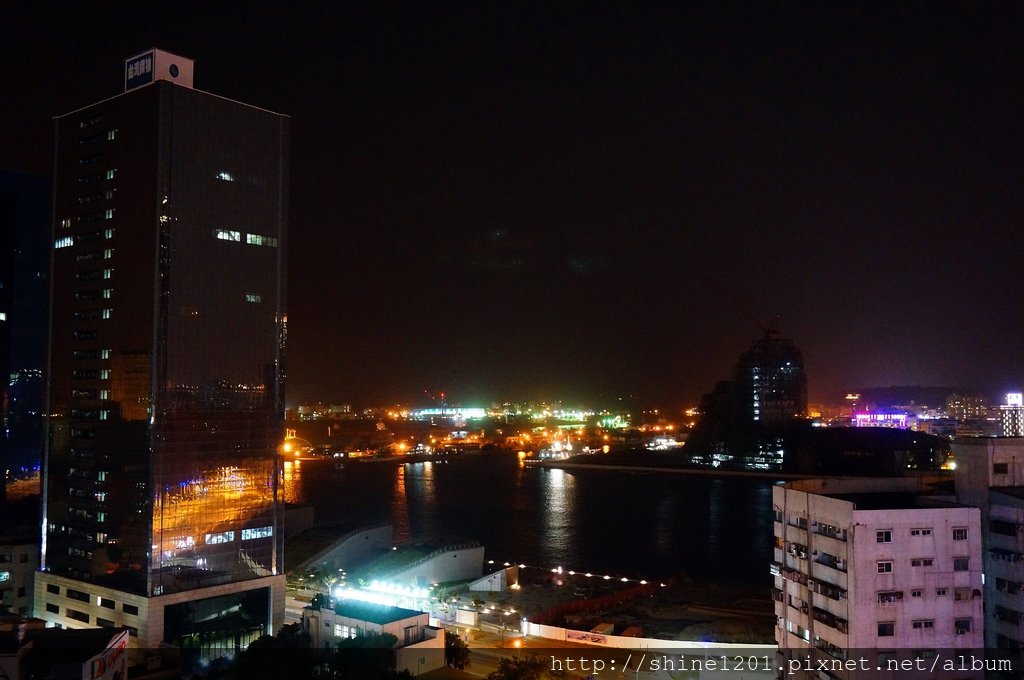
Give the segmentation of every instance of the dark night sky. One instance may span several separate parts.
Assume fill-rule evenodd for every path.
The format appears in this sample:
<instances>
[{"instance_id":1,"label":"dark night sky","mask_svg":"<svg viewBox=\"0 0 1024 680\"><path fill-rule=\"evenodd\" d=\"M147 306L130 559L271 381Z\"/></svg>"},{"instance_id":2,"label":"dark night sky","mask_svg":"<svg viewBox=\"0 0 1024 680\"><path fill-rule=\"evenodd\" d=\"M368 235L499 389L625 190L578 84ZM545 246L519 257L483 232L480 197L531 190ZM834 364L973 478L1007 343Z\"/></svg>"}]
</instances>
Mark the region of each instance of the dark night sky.
<instances>
[{"instance_id":1,"label":"dark night sky","mask_svg":"<svg viewBox=\"0 0 1024 680\"><path fill-rule=\"evenodd\" d=\"M545 4L495 8L486 3L276 5L212 3L67 3L2 10L0 77L7 94L0 115L0 166L48 174L52 152L50 117L120 92L123 58L153 46L196 59L196 87L292 115L289 293L289 403L319 399L352 402L425 401L422 390L446 390L456 402L538 398L602 401L629 394L670 408L690 403L731 371L736 357L761 331L747 318L772 319L804 350L812 400L857 386L905 384L975 386L995 392L1023 384L1022 193L1024 186L1024 23L1020 4L762 3L760 8L595 3L555 9Z\"/></svg>"}]
</instances>

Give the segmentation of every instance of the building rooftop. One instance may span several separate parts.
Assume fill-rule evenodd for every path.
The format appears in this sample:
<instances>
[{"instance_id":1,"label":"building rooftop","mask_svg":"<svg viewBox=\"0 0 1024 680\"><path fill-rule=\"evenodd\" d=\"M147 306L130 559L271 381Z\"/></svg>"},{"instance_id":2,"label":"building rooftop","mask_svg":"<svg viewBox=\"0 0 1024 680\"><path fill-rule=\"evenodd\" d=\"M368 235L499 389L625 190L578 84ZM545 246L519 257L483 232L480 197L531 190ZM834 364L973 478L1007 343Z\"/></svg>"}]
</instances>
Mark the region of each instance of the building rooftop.
<instances>
[{"instance_id":1,"label":"building rooftop","mask_svg":"<svg viewBox=\"0 0 1024 680\"><path fill-rule=\"evenodd\" d=\"M906 492L866 492L862 493L847 493L823 494L829 497L852 503L855 510L889 510L964 507L968 506L932 497L924 496Z\"/></svg>"},{"instance_id":2,"label":"building rooftop","mask_svg":"<svg viewBox=\"0 0 1024 680\"><path fill-rule=\"evenodd\" d=\"M335 605L334 610L336 614L376 624L386 624L424 615L424 612L393 606L383 605L351 600L341 600Z\"/></svg>"}]
</instances>

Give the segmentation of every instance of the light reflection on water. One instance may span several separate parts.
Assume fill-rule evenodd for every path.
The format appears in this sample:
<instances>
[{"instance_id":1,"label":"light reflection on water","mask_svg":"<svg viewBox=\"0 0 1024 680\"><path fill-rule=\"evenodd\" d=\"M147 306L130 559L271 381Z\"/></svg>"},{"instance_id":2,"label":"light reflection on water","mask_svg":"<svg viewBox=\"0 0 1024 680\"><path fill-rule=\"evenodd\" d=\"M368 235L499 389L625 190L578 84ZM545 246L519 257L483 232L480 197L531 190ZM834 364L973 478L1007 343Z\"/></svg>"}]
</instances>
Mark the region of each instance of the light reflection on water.
<instances>
[{"instance_id":1,"label":"light reflection on water","mask_svg":"<svg viewBox=\"0 0 1024 680\"><path fill-rule=\"evenodd\" d=\"M551 561L558 565L572 563L579 554L575 541L577 525L576 510L576 480L575 476L560 469L534 471L540 473L542 498L538 511L539 516L537 520L539 530L535 536L543 542Z\"/></svg>"},{"instance_id":2,"label":"light reflection on water","mask_svg":"<svg viewBox=\"0 0 1024 680\"><path fill-rule=\"evenodd\" d=\"M641 474L525 468L512 459L474 456L459 460L412 464L349 462L341 470L330 462L307 462L284 471L286 500L314 504L319 521L364 524L391 519L398 535L421 540L472 539L485 545L488 559L640 577L667 576L681 572L699 576L712 576L756 584L767 584L772 541L771 481L736 479L712 479L663 473Z\"/></svg>"}]
</instances>

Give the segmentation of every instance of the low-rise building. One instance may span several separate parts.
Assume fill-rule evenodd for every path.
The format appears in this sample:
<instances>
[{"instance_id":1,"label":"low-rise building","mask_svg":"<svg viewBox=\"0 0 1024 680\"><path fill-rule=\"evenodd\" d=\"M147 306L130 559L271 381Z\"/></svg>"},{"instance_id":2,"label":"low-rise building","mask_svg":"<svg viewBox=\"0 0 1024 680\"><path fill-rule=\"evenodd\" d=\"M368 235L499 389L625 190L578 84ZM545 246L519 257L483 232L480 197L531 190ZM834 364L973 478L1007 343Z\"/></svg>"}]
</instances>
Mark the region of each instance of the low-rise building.
<instances>
[{"instance_id":1,"label":"low-rise building","mask_svg":"<svg viewBox=\"0 0 1024 680\"><path fill-rule=\"evenodd\" d=\"M95 629L81 630L66 630L45 627L45 620L5 615L0 615L0 677L15 680L26 678L47 678L51 680L79 680L86 677L95 680L122 680L127 677L129 636L126 630Z\"/></svg>"},{"instance_id":2,"label":"low-rise building","mask_svg":"<svg viewBox=\"0 0 1024 680\"><path fill-rule=\"evenodd\" d=\"M310 635L312 647L319 649L333 648L342 640L368 635L390 634L397 638L395 649L397 672L407 670L418 675L444 666L444 629L430 626L428 613L397 607L350 600L340 600L329 606L316 607L312 605L303 609L302 629Z\"/></svg>"},{"instance_id":3,"label":"low-rise building","mask_svg":"<svg viewBox=\"0 0 1024 680\"><path fill-rule=\"evenodd\" d=\"M889 479L860 479L798 480L773 488L775 549L773 566L776 633L781 667L810 654L844 662L851 650L872 650L880 660L935 657L942 650L983 647L981 528L979 509L931 497L917 478ZM833 672L832 677L857 677L855 673ZM870 677L880 677L873 666Z\"/></svg>"},{"instance_id":4,"label":"low-rise building","mask_svg":"<svg viewBox=\"0 0 1024 680\"><path fill-rule=\"evenodd\" d=\"M0 611L6 610L13 614L24 616L31 614L32 609L35 572L39 567L39 549L37 543L21 538L0 539Z\"/></svg>"}]
</instances>

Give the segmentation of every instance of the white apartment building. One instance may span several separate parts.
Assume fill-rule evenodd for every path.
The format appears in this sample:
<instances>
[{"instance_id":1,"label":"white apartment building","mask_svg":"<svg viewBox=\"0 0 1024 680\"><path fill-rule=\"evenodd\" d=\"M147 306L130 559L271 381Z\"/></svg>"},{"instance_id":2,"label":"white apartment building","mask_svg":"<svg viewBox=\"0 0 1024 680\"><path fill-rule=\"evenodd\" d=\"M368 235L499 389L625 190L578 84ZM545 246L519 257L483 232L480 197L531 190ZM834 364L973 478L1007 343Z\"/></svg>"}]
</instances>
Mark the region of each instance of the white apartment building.
<instances>
[{"instance_id":1,"label":"white apartment building","mask_svg":"<svg viewBox=\"0 0 1024 680\"><path fill-rule=\"evenodd\" d=\"M396 672L407 670L414 676L444 667L445 629L429 626L429 613L399 607L349 600L341 600L329 607L308 606L303 609L302 628L311 636L311 646L315 649L334 647L340 640L373 634L392 634L397 640L395 648Z\"/></svg>"},{"instance_id":2,"label":"white apartment building","mask_svg":"<svg viewBox=\"0 0 1024 680\"><path fill-rule=\"evenodd\" d=\"M1024 649L1024 437L975 437L954 440L953 449L957 462L956 477L957 501L979 506L982 512L983 524L983 558L985 574L986 646L991 648Z\"/></svg>"},{"instance_id":3,"label":"white apartment building","mask_svg":"<svg viewBox=\"0 0 1024 680\"><path fill-rule=\"evenodd\" d=\"M787 666L787 659L813 657L845 661L851 653L877 655L877 661L883 668L890 659L932 659L943 650L983 647L981 529L979 509L925 496L918 478L863 479L859 478L792 481L773 489L775 549L772 567L780 665ZM823 674L817 668L806 677L858 677L857 673L836 672ZM883 677L874 667L862 677Z\"/></svg>"}]
</instances>

